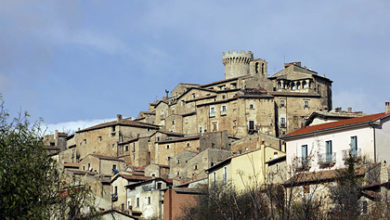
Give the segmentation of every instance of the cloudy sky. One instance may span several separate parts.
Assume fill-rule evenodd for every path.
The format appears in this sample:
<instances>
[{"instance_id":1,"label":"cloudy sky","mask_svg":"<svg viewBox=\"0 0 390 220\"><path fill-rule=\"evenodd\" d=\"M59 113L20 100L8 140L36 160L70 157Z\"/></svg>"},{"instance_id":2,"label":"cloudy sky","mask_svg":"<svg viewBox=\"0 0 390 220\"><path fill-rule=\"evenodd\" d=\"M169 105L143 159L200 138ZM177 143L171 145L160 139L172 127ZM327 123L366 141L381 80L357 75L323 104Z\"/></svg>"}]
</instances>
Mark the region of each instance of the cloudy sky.
<instances>
[{"instance_id":1,"label":"cloudy sky","mask_svg":"<svg viewBox=\"0 0 390 220\"><path fill-rule=\"evenodd\" d=\"M139 111L147 110L148 103L162 97L165 89L172 90L178 82L205 83L223 79L224 71L221 55L224 50L251 50L257 56L269 61L269 75L281 70L284 62L298 61L333 80L334 106L350 107L370 113L384 112L384 102L390 99L390 12L390 0L348 0L310 1L306 0L284 1L272 0L268 1L176 0L121 0L112 1L0 0L0 91L8 111L13 114L27 110L35 120L42 117L46 123L61 130L70 127L82 127L98 121L113 119L118 112L126 116L137 116Z\"/></svg>"}]
</instances>

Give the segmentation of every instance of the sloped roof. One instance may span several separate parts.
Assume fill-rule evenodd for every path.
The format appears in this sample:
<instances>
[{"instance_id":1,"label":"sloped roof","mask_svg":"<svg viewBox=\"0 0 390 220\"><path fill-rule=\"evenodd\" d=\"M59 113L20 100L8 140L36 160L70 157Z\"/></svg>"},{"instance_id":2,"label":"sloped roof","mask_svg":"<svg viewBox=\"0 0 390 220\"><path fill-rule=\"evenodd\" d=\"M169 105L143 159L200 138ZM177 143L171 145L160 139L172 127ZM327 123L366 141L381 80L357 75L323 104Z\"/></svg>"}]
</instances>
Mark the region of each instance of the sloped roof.
<instances>
[{"instance_id":1,"label":"sloped roof","mask_svg":"<svg viewBox=\"0 0 390 220\"><path fill-rule=\"evenodd\" d=\"M80 133L98 129L104 128L112 126L120 125L121 126L136 127L152 129L159 129L159 126L152 124L145 123L131 120L132 119L124 119L120 120L117 120L109 122L99 124L76 132L76 133Z\"/></svg>"},{"instance_id":2,"label":"sloped roof","mask_svg":"<svg viewBox=\"0 0 390 220\"><path fill-rule=\"evenodd\" d=\"M328 131L333 129L342 128L348 126L353 126L367 124L383 118L388 117L390 113L379 113L377 114L367 115L365 116L348 119L327 123L316 125L310 126L300 129L296 130L285 135L282 139L287 139L290 137L292 137L300 135L310 134L315 132L319 132Z\"/></svg>"},{"instance_id":3,"label":"sloped roof","mask_svg":"<svg viewBox=\"0 0 390 220\"><path fill-rule=\"evenodd\" d=\"M117 175L112 178L111 183L117 179L118 177L122 177L127 180L134 181L143 181L148 180L153 178L151 177L135 175L126 174L118 173Z\"/></svg>"},{"instance_id":4,"label":"sloped roof","mask_svg":"<svg viewBox=\"0 0 390 220\"><path fill-rule=\"evenodd\" d=\"M344 167L343 169L335 170L329 170L314 172L305 172L299 173L292 177L283 184L287 186L296 185L298 185L308 183L315 183L320 182L333 181L339 178L340 176L340 171L342 171L346 169ZM355 168L355 175L358 176L363 176L365 173L367 169L363 167L359 168Z\"/></svg>"}]
</instances>

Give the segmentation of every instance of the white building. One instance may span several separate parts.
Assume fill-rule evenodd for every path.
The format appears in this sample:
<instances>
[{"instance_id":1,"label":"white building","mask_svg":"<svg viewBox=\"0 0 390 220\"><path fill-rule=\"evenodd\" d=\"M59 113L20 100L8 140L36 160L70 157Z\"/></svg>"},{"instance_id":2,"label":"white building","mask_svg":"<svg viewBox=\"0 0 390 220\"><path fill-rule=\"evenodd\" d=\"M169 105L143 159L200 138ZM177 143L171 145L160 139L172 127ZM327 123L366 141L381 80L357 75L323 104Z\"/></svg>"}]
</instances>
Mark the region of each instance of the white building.
<instances>
[{"instance_id":1,"label":"white building","mask_svg":"<svg viewBox=\"0 0 390 220\"><path fill-rule=\"evenodd\" d=\"M363 156L371 162L377 163L383 161L390 161L390 118L389 103L386 101L386 112L377 114L370 115L310 126L295 131L288 134L282 138L286 141L286 148L287 166L290 167L296 166L302 170L310 172L345 168L344 159L351 152L353 156Z\"/></svg>"}]
</instances>

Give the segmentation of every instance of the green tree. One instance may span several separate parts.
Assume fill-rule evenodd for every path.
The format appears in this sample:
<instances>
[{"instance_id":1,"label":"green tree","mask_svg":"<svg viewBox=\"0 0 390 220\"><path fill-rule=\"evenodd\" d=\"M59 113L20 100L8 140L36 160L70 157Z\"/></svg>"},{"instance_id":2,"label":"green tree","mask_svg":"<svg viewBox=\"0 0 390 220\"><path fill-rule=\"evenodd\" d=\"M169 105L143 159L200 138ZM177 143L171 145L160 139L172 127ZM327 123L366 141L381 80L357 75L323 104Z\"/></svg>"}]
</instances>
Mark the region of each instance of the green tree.
<instances>
[{"instance_id":1,"label":"green tree","mask_svg":"<svg viewBox=\"0 0 390 220\"><path fill-rule=\"evenodd\" d=\"M20 114L18 118L11 119L4 107L4 103L1 101L0 108L0 219L74 219L80 217L82 208L93 212L93 197L88 186L77 184L66 184L57 166L57 162L50 158L43 147L42 136L42 131L38 123L30 123L28 113Z\"/></svg>"}]
</instances>

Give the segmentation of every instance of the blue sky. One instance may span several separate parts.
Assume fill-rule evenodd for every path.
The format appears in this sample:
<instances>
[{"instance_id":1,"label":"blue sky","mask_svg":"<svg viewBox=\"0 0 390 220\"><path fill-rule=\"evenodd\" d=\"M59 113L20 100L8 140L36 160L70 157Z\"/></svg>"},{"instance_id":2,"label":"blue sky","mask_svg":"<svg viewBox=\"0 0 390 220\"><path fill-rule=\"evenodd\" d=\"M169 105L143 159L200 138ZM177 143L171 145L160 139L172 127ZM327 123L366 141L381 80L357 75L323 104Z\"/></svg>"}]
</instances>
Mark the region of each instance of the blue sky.
<instances>
[{"instance_id":1,"label":"blue sky","mask_svg":"<svg viewBox=\"0 0 390 220\"><path fill-rule=\"evenodd\" d=\"M370 113L384 112L384 102L390 99L389 83L390 79L390 12L389 0L303 1L244 1L200 0L196 1L174 0L79 1L73 0L62 1L0 0L0 92L10 113L27 111L36 119L42 117L49 126L62 126L66 123L75 126L112 118L118 113L128 116L137 116L139 111L147 110L148 103L162 97L165 89L172 90L178 82L205 83L223 79L224 71L221 55L224 50L251 50L256 56L269 61L269 75L281 70L284 62L298 61L333 80L333 94L334 106L350 107Z\"/></svg>"}]
</instances>

